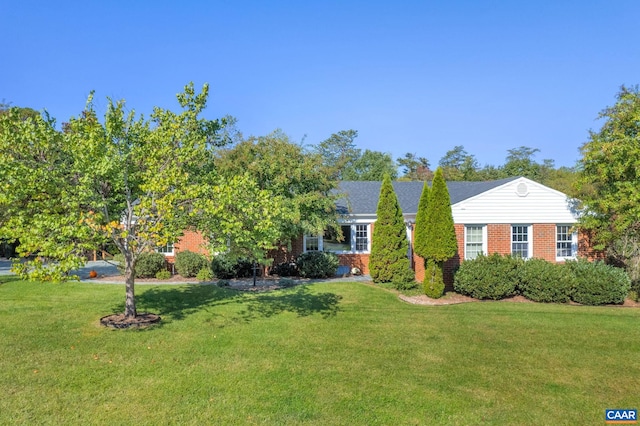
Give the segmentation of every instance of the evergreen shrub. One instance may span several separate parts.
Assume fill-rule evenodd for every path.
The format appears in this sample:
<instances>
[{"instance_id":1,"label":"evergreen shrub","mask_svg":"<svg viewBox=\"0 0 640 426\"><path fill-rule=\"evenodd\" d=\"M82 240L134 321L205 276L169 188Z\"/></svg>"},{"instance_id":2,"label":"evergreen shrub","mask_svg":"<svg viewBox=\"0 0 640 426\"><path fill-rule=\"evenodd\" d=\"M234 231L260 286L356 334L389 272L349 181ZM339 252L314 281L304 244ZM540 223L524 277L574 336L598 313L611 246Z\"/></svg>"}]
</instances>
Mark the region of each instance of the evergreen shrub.
<instances>
[{"instance_id":1,"label":"evergreen shrub","mask_svg":"<svg viewBox=\"0 0 640 426\"><path fill-rule=\"evenodd\" d=\"M425 276L423 282L425 295L431 298L439 298L443 295L445 287L443 276L443 267L432 260L427 260L425 267Z\"/></svg>"},{"instance_id":2,"label":"evergreen shrub","mask_svg":"<svg viewBox=\"0 0 640 426\"><path fill-rule=\"evenodd\" d=\"M623 269L608 265L600 261L592 262L582 259L575 261L570 261L566 263L575 275L577 281L572 294L572 300L578 303L588 305L618 304L622 304L629 293L631 285L631 281L628 275Z\"/></svg>"},{"instance_id":3,"label":"evergreen shrub","mask_svg":"<svg viewBox=\"0 0 640 426\"><path fill-rule=\"evenodd\" d=\"M170 278L171 278L171 272L165 269L162 270L157 272L155 276L156 279L162 280L166 280Z\"/></svg>"},{"instance_id":4,"label":"evergreen shrub","mask_svg":"<svg viewBox=\"0 0 640 426\"><path fill-rule=\"evenodd\" d=\"M176 272L183 277L195 277L198 273L198 272L204 268L208 268L209 264L205 256L191 251L186 250L176 254L175 259Z\"/></svg>"},{"instance_id":5,"label":"evergreen shrub","mask_svg":"<svg viewBox=\"0 0 640 426\"><path fill-rule=\"evenodd\" d=\"M211 268L214 276L219 279L245 278L253 276L253 262L246 259L239 258L226 254L214 256L211 263ZM256 273L260 274L259 269Z\"/></svg>"},{"instance_id":6,"label":"evergreen shrub","mask_svg":"<svg viewBox=\"0 0 640 426\"><path fill-rule=\"evenodd\" d=\"M213 278L213 273L208 264L207 266L201 269L196 275L196 277L198 281L211 281Z\"/></svg>"},{"instance_id":7,"label":"evergreen shrub","mask_svg":"<svg viewBox=\"0 0 640 426\"><path fill-rule=\"evenodd\" d=\"M475 259L462 262L454 278L454 288L456 292L479 299L490 299L497 300L508 297L513 296L516 292L519 280L519 267L524 260L507 255L493 254L488 256L480 255Z\"/></svg>"},{"instance_id":8,"label":"evergreen shrub","mask_svg":"<svg viewBox=\"0 0 640 426\"><path fill-rule=\"evenodd\" d=\"M573 272L566 265L553 263L540 259L530 259L519 265L520 273L519 292L528 299L538 302L563 303L570 301L572 291L576 284L576 278Z\"/></svg>"},{"instance_id":9,"label":"evergreen shrub","mask_svg":"<svg viewBox=\"0 0 640 426\"><path fill-rule=\"evenodd\" d=\"M154 278L158 272L166 269L166 261L165 257L162 253L152 252L146 252L139 255L135 268L135 278Z\"/></svg>"},{"instance_id":10,"label":"evergreen shrub","mask_svg":"<svg viewBox=\"0 0 640 426\"><path fill-rule=\"evenodd\" d=\"M307 252L298 256L296 260L298 271L301 277L312 278L326 278L335 276L339 265L339 259L336 254L327 252Z\"/></svg>"},{"instance_id":11,"label":"evergreen shrub","mask_svg":"<svg viewBox=\"0 0 640 426\"><path fill-rule=\"evenodd\" d=\"M295 262L283 262L273 266L270 270L270 275L277 275L283 277L298 276L298 270L297 266Z\"/></svg>"}]
</instances>

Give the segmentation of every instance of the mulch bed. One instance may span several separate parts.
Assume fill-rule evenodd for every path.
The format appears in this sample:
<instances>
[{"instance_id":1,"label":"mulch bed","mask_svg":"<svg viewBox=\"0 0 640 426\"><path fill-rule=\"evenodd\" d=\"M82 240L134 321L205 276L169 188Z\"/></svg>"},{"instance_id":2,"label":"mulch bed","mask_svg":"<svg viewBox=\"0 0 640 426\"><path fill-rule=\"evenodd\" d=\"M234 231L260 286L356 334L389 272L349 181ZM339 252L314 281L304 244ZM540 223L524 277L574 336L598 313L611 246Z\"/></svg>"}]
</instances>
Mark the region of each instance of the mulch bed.
<instances>
[{"instance_id":1,"label":"mulch bed","mask_svg":"<svg viewBox=\"0 0 640 426\"><path fill-rule=\"evenodd\" d=\"M440 299L433 299L426 296L427 295L411 296L399 295L400 299L408 303L420 305L431 305L435 306L456 304L472 302L483 302L482 300L454 293L448 293ZM499 300L499 302L524 303L537 303L519 295ZM622 305L606 305L604 306L623 307L633 307L638 308L640 307L640 303L630 299L626 299ZM570 302L571 305L579 305L578 303Z\"/></svg>"},{"instance_id":2,"label":"mulch bed","mask_svg":"<svg viewBox=\"0 0 640 426\"><path fill-rule=\"evenodd\" d=\"M160 316L152 313L143 312L145 313L138 313L136 317L132 318L127 318L123 313L119 314L114 314L103 317L100 319L100 323L104 326L118 329L135 328L144 328L160 322L161 318Z\"/></svg>"}]
</instances>

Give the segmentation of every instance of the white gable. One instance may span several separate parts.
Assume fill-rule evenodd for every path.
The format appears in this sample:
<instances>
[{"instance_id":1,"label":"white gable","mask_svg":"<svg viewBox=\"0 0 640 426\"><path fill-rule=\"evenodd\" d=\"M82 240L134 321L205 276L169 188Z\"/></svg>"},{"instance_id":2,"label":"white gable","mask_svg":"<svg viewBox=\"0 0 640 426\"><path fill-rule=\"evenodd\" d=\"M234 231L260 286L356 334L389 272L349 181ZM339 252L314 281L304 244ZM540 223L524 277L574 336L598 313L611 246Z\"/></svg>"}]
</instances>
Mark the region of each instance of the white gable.
<instances>
[{"instance_id":1,"label":"white gable","mask_svg":"<svg viewBox=\"0 0 640 426\"><path fill-rule=\"evenodd\" d=\"M465 224L483 224L498 223L517 224L554 223L571 224L577 222L577 214L571 207L570 201L565 194L523 177L452 205L452 211L454 223Z\"/></svg>"}]
</instances>

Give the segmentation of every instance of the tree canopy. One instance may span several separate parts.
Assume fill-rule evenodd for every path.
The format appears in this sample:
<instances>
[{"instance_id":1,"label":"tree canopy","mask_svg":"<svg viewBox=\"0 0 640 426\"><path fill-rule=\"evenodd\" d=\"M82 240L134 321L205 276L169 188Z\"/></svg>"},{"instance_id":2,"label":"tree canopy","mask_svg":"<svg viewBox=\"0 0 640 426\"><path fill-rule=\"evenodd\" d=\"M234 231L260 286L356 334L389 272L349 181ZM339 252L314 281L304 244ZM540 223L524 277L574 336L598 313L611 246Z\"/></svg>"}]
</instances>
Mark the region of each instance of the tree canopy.
<instances>
[{"instance_id":1,"label":"tree canopy","mask_svg":"<svg viewBox=\"0 0 640 426\"><path fill-rule=\"evenodd\" d=\"M136 262L141 253L174 241L188 228L200 230L209 238L210 251L226 251L229 242L244 239L247 231L238 226L236 220L240 212L254 220L253 238L261 236L253 248L264 251L272 246L270 230L280 213L279 198L261 190L249 175L241 174L232 180L220 178L215 171L214 152L226 143L222 130L233 121L229 117L213 120L200 118L209 97L207 84L198 94L190 83L177 97L182 111L178 113L156 107L149 119L126 111L124 101L109 101L103 123L98 118L90 95L85 112L67 122L62 132L55 129L55 121L46 115L23 120L18 109L0 116L0 173L4 187L0 197L0 210L8 213L0 228L0 238L20 238L19 255L33 260L15 264L17 272L33 278L63 279L69 270L84 263L82 252L110 239L124 256L126 287L125 313L128 318L135 317L134 274ZM227 214L231 208L237 215Z\"/></svg>"},{"instance_id":2,"label":"tree canopy","mask_svg":"<svg viewBox=\"0 0 640 426\"><path fill-rule=\"evenodd\" d=\"M273 226L277 229L277 236L273 242L287 243L302 234L317 235L329 227L335 227L337 222L335 196L332 192L338 184L329 174L319 154L305 152L301 146L291 142L290 138L279 129L266 136L249 138L228 149L218 151L215 162L218 173L227 179L245 173L255 181L260 189L268 192L281 200L283 213L281 220Z\"/></svg>"},{"instance_id":3,"label":"tree canopy","mask_svg":"<svg viewBox=\"0 0 640 426\"><path fill-rule=\"evenodd\" d=\"M635 264L631 273L637 280L640 261L640 192L638 186L640 179L640 92L638 87L627 87L623 86L616 97L616 103L600 112L598 118L604 120L600 131L590 131L590 138L581 148L579 187L581 191L580 196L585 212L581 217L581 225L593 232L597 248L609 248L609 254L619 262L629 266Z\"/></svg>"}]
</instances>

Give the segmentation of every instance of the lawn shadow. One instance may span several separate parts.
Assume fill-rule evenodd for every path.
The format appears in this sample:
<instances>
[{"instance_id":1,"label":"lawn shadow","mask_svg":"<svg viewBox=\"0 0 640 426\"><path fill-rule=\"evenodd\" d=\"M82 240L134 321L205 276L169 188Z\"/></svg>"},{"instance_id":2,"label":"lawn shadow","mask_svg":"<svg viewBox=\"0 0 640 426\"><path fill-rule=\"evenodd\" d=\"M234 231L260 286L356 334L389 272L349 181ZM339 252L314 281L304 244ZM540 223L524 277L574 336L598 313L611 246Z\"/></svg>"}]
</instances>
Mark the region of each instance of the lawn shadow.
<instances>
[{"instance_id":1,"label":"lawn shadow","mask_svg":"<svg viewBox=\"0 0 640 426\"><path fill-rule=\"evenodd\" d=\"M0 285L1 285L16 281L20 281L22 279L21 278L15 275L3 275L5 276L0 276Z\"/></svg>"},{"instance_id":2,"label":"lawn shadow","mask_svg":"<svg viewBox=\"0 0 640 426\"><path fill-rule=\"evenodd\" d=\"M340 310L339 303L343 297L332 293L324 293L314 294L310 292L309 286L304 286L298 286L289 290L258 294L253 298L246 302L246 308L239 313L242 320L248 322L260 318L268 318L282 313L289 312L296 314L299 318L317 314L321 315L325 319L336 316Z\"/></svg>"},{"instance_id":3,"label":"lawn shadow","mask_svg":"<svg viewBox=\"0 0 640 426\"><path fill-rule=\"evenodd\" d=\"M230 303L243 296L235 291L218 287L214 285L193 284L176 287L160 287L150 288L136 296L136 307L139 312L147 311L155 313L166 319L175 320L179 320L183 319L187 316L207 307ZM120 312L124 311L124 303L120 303L114 307L114 312Z\"/></svg>"}]
</instances>

